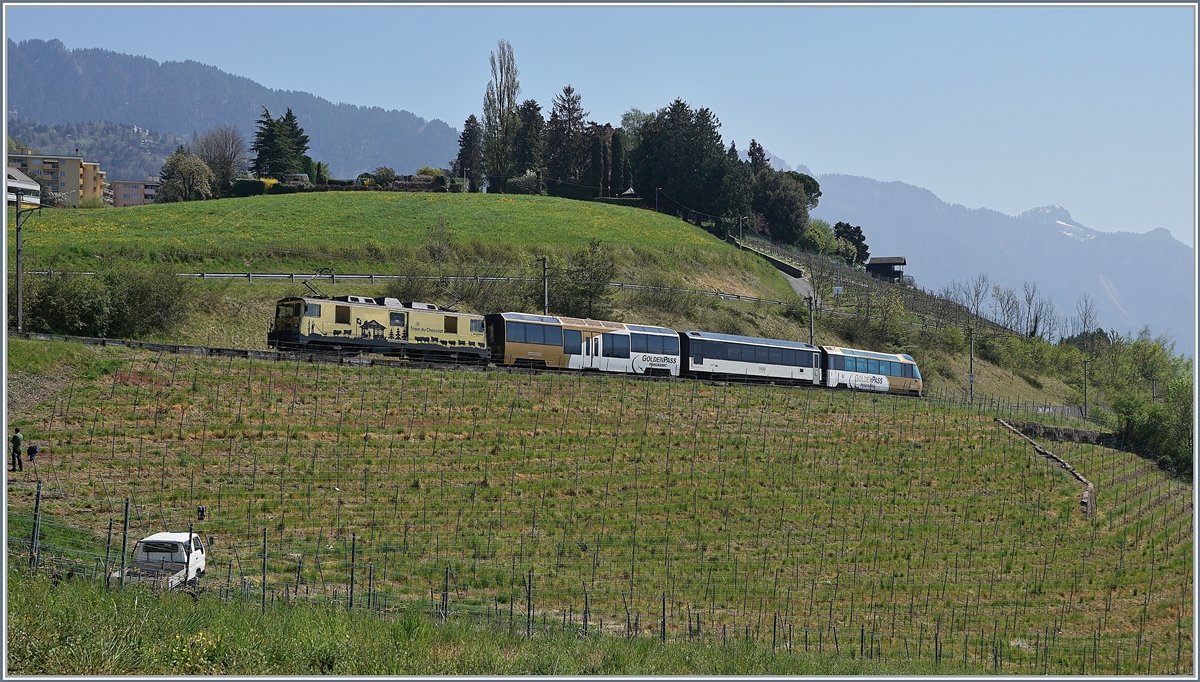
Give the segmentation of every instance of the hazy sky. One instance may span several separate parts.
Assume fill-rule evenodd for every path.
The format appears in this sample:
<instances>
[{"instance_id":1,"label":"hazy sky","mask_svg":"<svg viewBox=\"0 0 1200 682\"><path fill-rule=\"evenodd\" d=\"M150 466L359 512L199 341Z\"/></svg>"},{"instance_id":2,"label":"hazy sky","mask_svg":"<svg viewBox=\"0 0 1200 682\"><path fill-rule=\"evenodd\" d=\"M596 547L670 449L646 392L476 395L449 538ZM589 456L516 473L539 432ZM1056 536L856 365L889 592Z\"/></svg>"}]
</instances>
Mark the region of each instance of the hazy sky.
<instances>
[{"instance_id":1,"label":"hazy sky","mask_svg":"<svg viewBox=\"0 0 1200 682\"><path fill-rule=\"evenodd\" d=\"M306 91L336 102L403 109L459 127L470 113L479 114L489 74L488 55L501 37L512 42L523 92L549 109L553 95L569 82L580 92L591 119L616 123L629 107L655 111L677 97L715 111L724 139L744 149L752 137L791 165L804 164L816 173L845 173L927 187L945 201L1015 214L1036 206L1060 204L1094 230L1143 232L1163 226L1190 246L1195 228L1195 11L1193 6L1129 7L216 7L7 7L5 31L11 40L59 38L68 48L97 47L162 60L197 60L274 88Z\"/></svg>"}]
</instances>

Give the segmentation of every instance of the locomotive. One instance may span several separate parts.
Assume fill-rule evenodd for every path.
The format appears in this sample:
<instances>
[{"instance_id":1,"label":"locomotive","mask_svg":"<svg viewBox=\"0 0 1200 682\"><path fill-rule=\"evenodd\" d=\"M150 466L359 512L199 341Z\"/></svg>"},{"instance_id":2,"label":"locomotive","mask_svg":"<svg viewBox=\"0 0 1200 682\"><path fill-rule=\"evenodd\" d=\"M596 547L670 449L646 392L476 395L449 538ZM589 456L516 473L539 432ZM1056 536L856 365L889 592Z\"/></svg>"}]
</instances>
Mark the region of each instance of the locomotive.
<instances>
[{"instance_id":1,"label":"locomotive","mask_svg":"<svg viewBox=\"0 0 1200 682\"><path fill-rule=\"evenodd\" d=\"M664 327L557 316L511 312L477 315L439 309L434 304L355 296L317 296L281 298L268 337L268 346L285 350L309 349L356 353L371 352L416 360L467 363L671 377L757 380L921 396L923 384L919 370L912 356L757 337L722 334L693 330L680 332Z\"/></svg>"}]
</instances>

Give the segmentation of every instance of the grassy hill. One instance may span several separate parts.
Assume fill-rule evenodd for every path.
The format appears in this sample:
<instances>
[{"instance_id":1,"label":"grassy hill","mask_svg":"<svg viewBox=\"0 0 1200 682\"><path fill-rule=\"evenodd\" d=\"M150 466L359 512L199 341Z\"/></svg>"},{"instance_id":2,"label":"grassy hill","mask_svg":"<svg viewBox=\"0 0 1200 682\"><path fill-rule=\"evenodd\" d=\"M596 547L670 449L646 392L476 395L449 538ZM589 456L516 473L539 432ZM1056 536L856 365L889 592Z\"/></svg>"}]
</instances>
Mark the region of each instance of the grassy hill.
<instances>
[{"instance_id":1,"label":"grassy hill","mask_svg":"<svg viewBox=\"0 0 1200 682\"><path fill-rule=\"evenodd\" d=\"M982 413L927 401L821 390L494 372L365 369L346 366L267 363L16 341L9 346L13 372L55 374L41 358L51 352L62 374L52 390L25 403L11 420L48 452L38 458L47 527L84 529L92 549L62 548L88 566L104 553L104 530L130 496L133 536L189 524L202 504L210 515L199 527L213 548L204 608L158 637L138 641L78 672L115 673L159 670L174 636L221 635L226 647L208 662L219 672L306 672L314 668L298 651L266 661L237 639L254 612L236 603L223 610L211 603L227 591L260 595L264 528L267 534L267 590L277 611L292 597L345 607L353 569L359 609L390 613L447 603L452 619L521 632L531 602L536 642L558 628L580 630L584 609L601 642L636 634L641 642L661 636L706 650L743 641L785 657L892 664L888 672L1115 673L1191 673L1192 488L1132 454L1088 445L1049 444L1098 486L1097 515L1087 520L1079 509L1080 485ZM12 619L10 670L50 671L83 627L58 619L49 644L35 603ZM405 660L402 646L354 640L355 655L334 659L333 672L384 673ZM8 514L15 528L32 512L33 473L10 477ZM760 664L736 672L846 670L823 664ZM461 636L455 654L469 661L488 638ZM621 664L583 671L646 671L640 653ZM347 632L313 616L312 632ZM698 670L666 660L667 671Z\"/></svg>"},{"instance_id":2,"label":"grassy hill","mask_svg":"<svg viewBox=\"0 0 1200 682\"><path fill-rule=\"evenodd\" d=\"M459 307L469 311L540 310L541 255L548 255L552 266L551 305L555 306L557 281L576 248L594 238L602 242L615 266L617 281L668 287L662 294L622 292L613 297L614 318L635 322L808 341L806 312L785 279L770 265L677 218L640 209L548 197L502 195L347 192L282 195L105 210L46 210L26 223L27 269L104 270L157 264L179 271L313 272L318 266L348 272L419 276L456 275L529 278L526 284L438 287L431 279L372 285L358 282L319 285L329 294L389 295L444 304L463 294ZM196 281L183 325L149 338L199 344L265 348L266 330L278 298L307 293L299 282ZM1068 403L1074 394L1060 382L1044 381L1040 389L1011 374L980 363L978 393L1045 403ZM940 353L930 367L930 389L965 390L965 355ZM798 311L687 294L681 289L697 289L796 302ZM816 342L853 346L819 319ZM10 259L15 258L15 226L9 221ZM922 339L913 339L912 347L878 350L922 351Z\"/></svg>"}]
</instances>

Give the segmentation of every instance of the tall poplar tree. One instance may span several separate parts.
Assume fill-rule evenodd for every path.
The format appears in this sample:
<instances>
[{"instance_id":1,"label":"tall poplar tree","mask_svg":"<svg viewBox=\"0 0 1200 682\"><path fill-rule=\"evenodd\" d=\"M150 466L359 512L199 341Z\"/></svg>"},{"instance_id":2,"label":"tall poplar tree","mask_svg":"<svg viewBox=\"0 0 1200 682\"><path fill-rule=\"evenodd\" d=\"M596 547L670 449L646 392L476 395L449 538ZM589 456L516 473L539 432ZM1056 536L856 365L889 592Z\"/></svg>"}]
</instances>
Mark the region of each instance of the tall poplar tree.
<instances>
[{"instance_id":1,"label":"tall poplar tree","mask_svg":"<svg viewBox=\"0 0 1200 682\"><path fill-rule=\"evenodd\" d=\"M485 165L489 190L503 193L505 184L513 172L512 156L515 137L518 128L517 103L520 87L511 44L502 38L497 44L497 51L491 53L489 59L492 76L485 93L483 131Z\"/></svg>"}]
</instances>

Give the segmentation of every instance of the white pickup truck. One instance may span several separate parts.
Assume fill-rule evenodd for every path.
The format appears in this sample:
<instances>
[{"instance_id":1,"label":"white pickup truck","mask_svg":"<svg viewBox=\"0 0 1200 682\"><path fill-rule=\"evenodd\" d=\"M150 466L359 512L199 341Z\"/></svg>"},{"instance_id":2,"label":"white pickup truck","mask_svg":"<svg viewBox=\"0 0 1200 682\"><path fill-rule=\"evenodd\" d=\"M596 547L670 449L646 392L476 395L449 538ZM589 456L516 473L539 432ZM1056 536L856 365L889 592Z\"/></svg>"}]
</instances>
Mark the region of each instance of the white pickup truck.
<instances>
[{"instance_id":1,"label":"white pickup truck","mask_svg":"<svg viewBox=\"0 0 1200 682\"><path fill-rule=\"evenodd\" d=\"M191 533L183 532L159 532L136 542L134 562L125 569L125 583L145 582L161 589L173 589L185 584L198 584L206 569L206 553L198 534ZM120 580L121 574L119 569L110 577Z\"/></svg>"}]
</instances>

